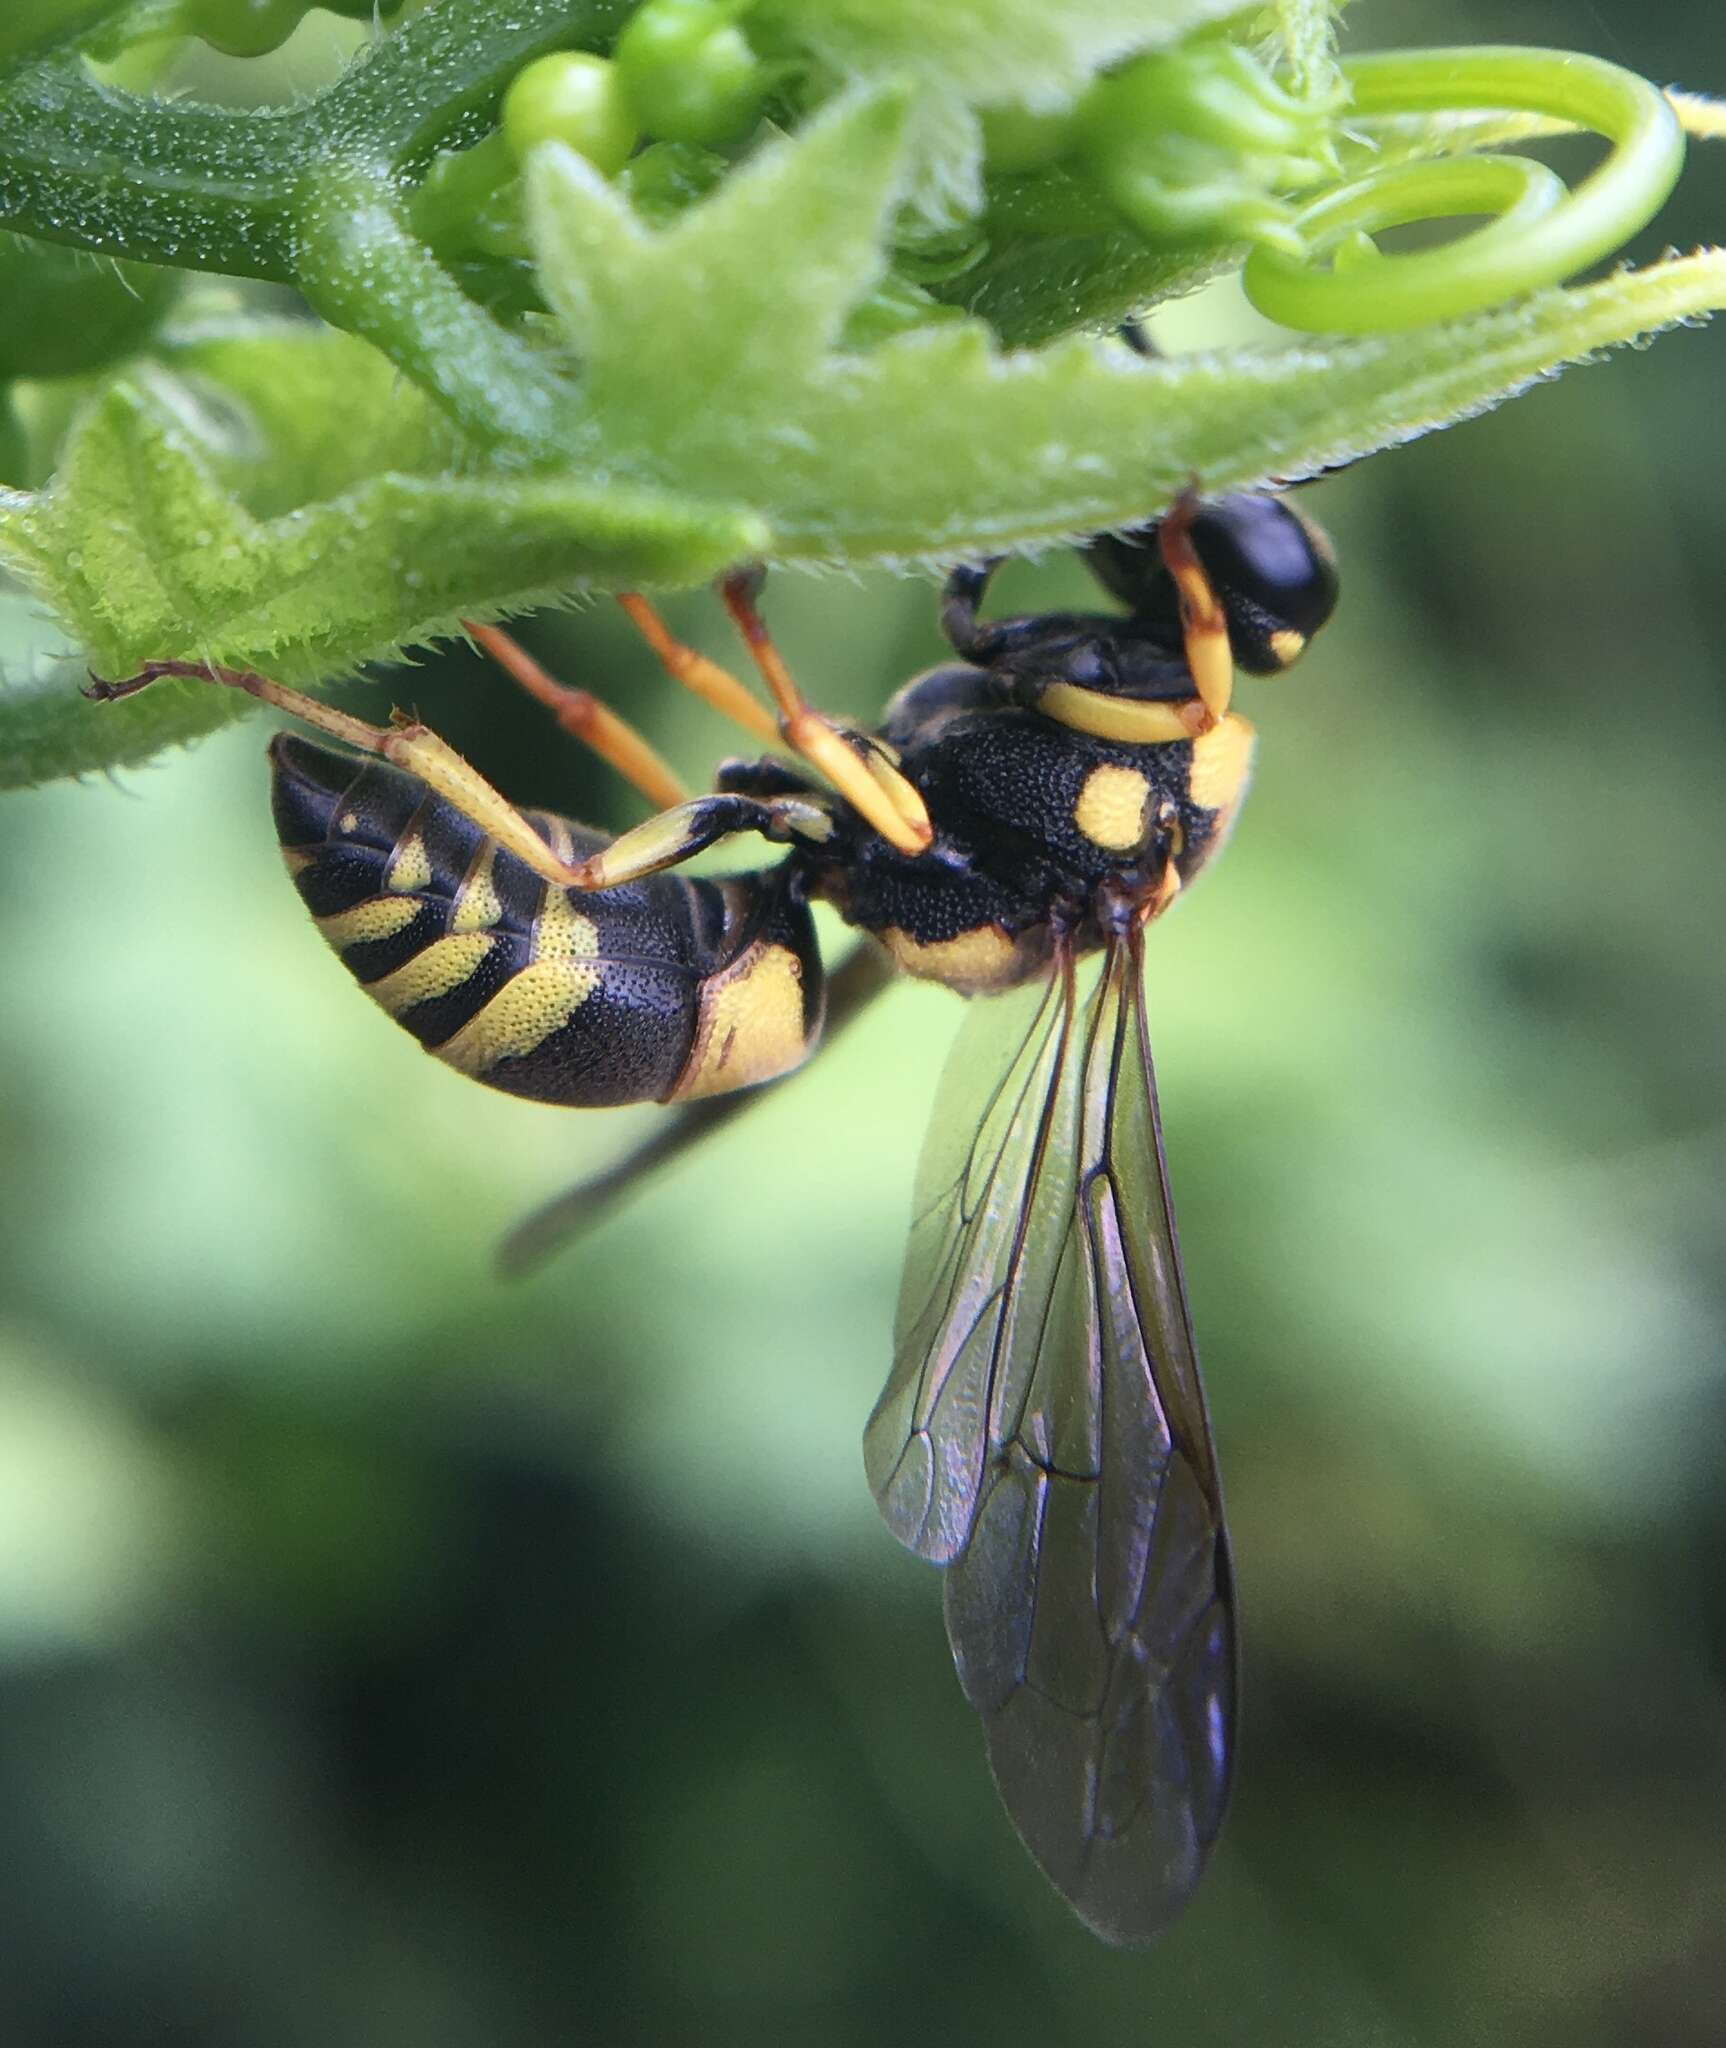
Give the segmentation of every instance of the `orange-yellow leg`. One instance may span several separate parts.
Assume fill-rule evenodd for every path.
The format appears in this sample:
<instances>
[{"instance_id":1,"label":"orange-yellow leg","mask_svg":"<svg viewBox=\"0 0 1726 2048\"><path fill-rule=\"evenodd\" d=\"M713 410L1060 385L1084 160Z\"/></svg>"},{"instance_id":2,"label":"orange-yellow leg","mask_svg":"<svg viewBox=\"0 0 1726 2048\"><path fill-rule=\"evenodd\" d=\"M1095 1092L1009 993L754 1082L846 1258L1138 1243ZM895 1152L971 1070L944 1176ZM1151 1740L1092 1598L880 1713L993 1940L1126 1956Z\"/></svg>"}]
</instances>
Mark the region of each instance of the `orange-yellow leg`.
<instances>
[{"instance_id":1,"label":"orange-yellow leg","mask_svg":"<svg viewBox=\"0 0 1726 2048\"><path fill-rule=\"evenodd\" d=\"M777 721L734 674L674 637L650 604L637 594L622 594L618 600L673 679L769 746L782 742L817 769L878 832L903 851L914 854L925 850L933 836L920 797L880 750L865 742L861 749L846 740L834 723L811 710L789 677L746 593L753 572L743 572L720 586L782 714Z\"/></svg>"},{"instance_id":2,"label":"orange-yellow leg","mask_svg":"<svg viewBox=\"0 0 1726 2048\"><path fill-rule=\"evenodd\" d=\"M777 745L780 735L771 715L736 676L686 644L675 639L652 606L638 594L621 593L619 603L674 681L691 691L719 713L748 731L755 740L769 746Z\"/></svg>"},{"instance_id":3,"label":"orange-yellow leg","mask_svg":"<svg viewBox=\"0 0 1726 2048\"><path fill-rule=\"evenodd\" d=\"M744 571L727 576L720 585L722 597L779 712L778 733L794 753L814 766L882 837L905 854L918 855L928 848L934 836L926 808L916 788L900 773L887 753L865 735L852 735L808 704L774 645L753 599L757 581L754 572Z\"/></svg>"},{"instance_id":4,"label":"orange-yellow leg","mask_svg":"<svg viewBox=\"0 0 1726 2048\"><path fill-rule=\"evenodd\" d=\"M690 794L681 779L640 732L588 691L560 684L509 633L495 626L466 620L463 625L478 645L538 702L550 710L562 728L612 767L659 810L683 803Z\"/></svg>"},{"instance_id":5,"label":"orange-yellow leg","mask_svg":"<svg viewBox=\"0 0 1726 2048\"><path fill-rule=\"evenodd\" d=\"M1200 730L1207 730L1226 714L1232 694L1233 664L1226 619L1191 540L1191 526L1200 506L1195 489L1185 489L1157 528L1157 546L1176 587L1180 602L1185 655L1198 696L1208 715Z\"/></svg>"},{"instance_id":6,"label":"orange-yellow leg","mask_svg":"<svg viewBox=\"0 0 1726 2048\"><path fill-rule=\"evenodd\" d=\"M244 691L359 750L383 758L419 780L537 874L555 884L586 891L616 886L673 865L732 832L755 831L781 842L800 837L817 841L832 835L832 819L817 806L791 797L759 800L723 794L682 802L640 825L585 861L561 860L513 805L442 739L423 724L394 713L390 727L374 726L257 673L183 661L153 662L130 678L112 682L94 678L86 694L101 702L127 697L165 676L212 682Z\"/></svg>"}]
</instances>

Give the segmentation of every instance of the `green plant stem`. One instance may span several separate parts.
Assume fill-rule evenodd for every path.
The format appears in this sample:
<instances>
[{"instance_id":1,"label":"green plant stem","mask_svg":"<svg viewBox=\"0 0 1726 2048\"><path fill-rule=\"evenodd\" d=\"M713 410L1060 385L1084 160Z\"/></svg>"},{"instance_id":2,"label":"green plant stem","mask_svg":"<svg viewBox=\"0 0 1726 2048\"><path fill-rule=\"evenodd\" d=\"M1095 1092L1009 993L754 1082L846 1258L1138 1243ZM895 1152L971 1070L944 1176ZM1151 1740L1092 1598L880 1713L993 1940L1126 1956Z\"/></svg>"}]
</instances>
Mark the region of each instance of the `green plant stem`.
<instances>
[{"instance_id":1,"label":"green plant stem","mask_svg":"<svg viewBox=\"0 0 1726 2048\"><path fill-rule=\"evenodd\" d=\"M407 228L400 196L386 172L351 164L325 170L308 183L297 236L297 275L309 301L327 320L372 342L407 375L438 399L458 425L487 439L545 458L559 451L559 422L574 394L547 363L468 298Z\"/></svg>"},{"instance_id":2,"label":"green plant stem","mask_svg":"<svg viewBox=\"0 0 1726 2048\"><path fill-rule=\"evenodd\" d=\"M76 58L58 57L20 70L0 91L0 216L21 232L116 256L283 282L291 281L293 196L300 177L314 160L302 116L287 112L245 114L193 104L168 106L97 84Z\"/></svg>"},{"instance_id":3,"label":"green plant stem","mask_svg":"<svg viewBox=\"0 0 1726 2048\"><path fill-rule=\"evenodd\" d=\"M303 179L333 159L412 177L442 148L478 138L513 75L528 59L558 48L604 48L629 10L625 0L442 0L438 6L405 23L317 98L293 110L241 112L182 102L170 104L102 86L73 58L58 54L22 67L0 87L0 218L24 233L118 256L282 282L297 282L295 227Z\"/></svg>"}]
</instances>

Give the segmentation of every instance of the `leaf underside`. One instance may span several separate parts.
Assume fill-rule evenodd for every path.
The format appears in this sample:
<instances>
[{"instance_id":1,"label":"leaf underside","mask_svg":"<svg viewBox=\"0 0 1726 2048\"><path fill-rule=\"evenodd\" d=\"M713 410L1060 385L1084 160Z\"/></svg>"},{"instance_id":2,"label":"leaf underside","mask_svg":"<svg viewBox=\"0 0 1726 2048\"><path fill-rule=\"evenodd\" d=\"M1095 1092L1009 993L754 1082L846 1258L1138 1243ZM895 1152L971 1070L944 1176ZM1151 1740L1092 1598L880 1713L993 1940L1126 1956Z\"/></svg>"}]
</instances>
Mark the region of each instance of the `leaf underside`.
<instances>
[{"instance_id":1,"label":"leaf underside","mask_svg":"<svg viewBox=\"0 0 1726 2048\"><path fill-rule=\"evenodd\" d=\"M0 492L0 555L104 674L160 658L212 659L309 682L457 630L460 617L497 617L580 591L689 586L746 559L846 567L927 564L1042 545L1151 518L1193 474L1217 491L1311 473L1480 411L1567 363L1726 306L1726 254L1707 250L1433 327L1362 339L1320 338L1145 362L1105 335L1070 335L1039 348L1006 349L980 320L952 318L860 351L845 345L846 322L879 281L905 189L908 138L923 100L901 82L845 94L793 136L770 142L670 227L650 228L584 160L552 143L533 156L526 207L545 305L534 347L558 397L550 447L485 447L366 341L303 321L191 318L94 391L68 431L54 478L38 493ZM0 783L62 772L23 739L25 691L0 689ZM879 8L857 3L820 10L835 58L866 69L860 50ZM1141 9L1090 10L1100 39L1067 52L1081 76ZM1201 276L1229 252L1195 250L1180 282ZM1169 9L1183 26L1205 9Z\"/></svg>"}]
</instances>

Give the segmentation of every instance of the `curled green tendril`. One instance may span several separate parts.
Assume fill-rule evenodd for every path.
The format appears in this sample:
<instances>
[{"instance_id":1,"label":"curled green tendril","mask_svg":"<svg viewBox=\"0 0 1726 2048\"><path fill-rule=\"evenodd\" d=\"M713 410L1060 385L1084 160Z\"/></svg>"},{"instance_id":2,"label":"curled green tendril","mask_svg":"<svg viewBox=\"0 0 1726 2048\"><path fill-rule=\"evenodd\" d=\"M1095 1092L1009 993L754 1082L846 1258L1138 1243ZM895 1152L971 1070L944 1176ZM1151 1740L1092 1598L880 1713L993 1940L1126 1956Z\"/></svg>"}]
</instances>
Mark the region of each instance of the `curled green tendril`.
<instances>
[{"instance_id":1,"label":"curled green tendril","mask_svg":"<svg viewBox=\"0 0 1726 2048\"><path fill-rule=\"evenodd\" d=\"M1305 257L1267 246L1253 251L1242 277L1247 296L1263 314L1299 330L1356 334L1404 329L1473 312L1566 279L1613 252L1652 218L1677 182L1685 150L1679 121L1662 95L1650 83L1599 59L1523 48L1477 48L1364 57L1344 65L1356 118L1477 109L1508 109L1543 115L1606 136L1613 151L1571 192L1543 165L1517 156L1462 156L1379 169L1327 192L1296 215L1293 226L1309 247ZM1369 238L1393 225L1479 213L1497 215L1488 225L1433 250L1386 255Z\"/></svg>"}]
</instances>

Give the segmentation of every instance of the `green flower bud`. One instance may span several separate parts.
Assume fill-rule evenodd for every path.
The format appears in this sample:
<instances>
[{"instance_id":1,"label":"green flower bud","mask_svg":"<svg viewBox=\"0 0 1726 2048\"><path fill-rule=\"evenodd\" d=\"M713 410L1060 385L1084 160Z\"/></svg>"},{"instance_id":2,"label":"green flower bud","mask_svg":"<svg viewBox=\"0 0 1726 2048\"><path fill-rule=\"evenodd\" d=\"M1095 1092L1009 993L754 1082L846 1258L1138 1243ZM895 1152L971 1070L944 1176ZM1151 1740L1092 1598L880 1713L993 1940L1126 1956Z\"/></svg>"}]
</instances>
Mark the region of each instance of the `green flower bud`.
<instances>
[{"instance_id":1,"label":"green flower bud","mask_svg":"<svg viewBox=\"0 0 1726 2048\"><path fill-rule=\"evenodd\" d=\"M514 79L503 100L502 127L509 149L519 164L537 143L553 140L566 144L611 177L629 160L639 137L635 116L615 64L584 53L553 53L528 64Z\"/></svg>"},{"instance_id":2,"label":"green flower bud","mask_svg":"<svg viewBox=\"0 0 1726 2048\"><path fill-rule=\"evenodd\" d=\"M757 117L772 79L732 17L741 11L741 0L645 0L624 28L614 51L626 91L644 130L659 139L708 145L734 139L746 131Z\"/></svg>"},{"instance_id":3,"label":"green flower bud","mask_svg":"<svg viewBox=\"0 0 1726 2048\"><path fill-rule=\"evenodd\" d=\"M314 0L187 0L185 16L186 29L220 52L237 57L261 56L277 49L293 35Z\"/></svg>"},{"instance_id":4,"label":"green flower bud","mask_svg":"<svg viewBox=\"0 0 1726 2048\"><path fill-rule=\"evenodd\" d=\"M1175 241L1235 239L1298 250L1288 198L1321 182L1337 167L1331 128L1336 105L1329 99L1302 100L1284 91L1247 51L1232 43L1210 40L1139 58L1100 82L1082 100L1077 119L1078 154L1107 197L1148 239Z\"/></svg>"},{"instance_id":5,"label":"green flower bud","mask_svg":"<svg viewBox=\"0 0 1726 2048\"><path fill-rule=\"evenodd\" d=\"M726 158L696 145L659 141L648 146L633 157L619 181L634 208L646 219L657 224L666 224L715 190L728 168Z\"/></svg>"}]
</instances>

